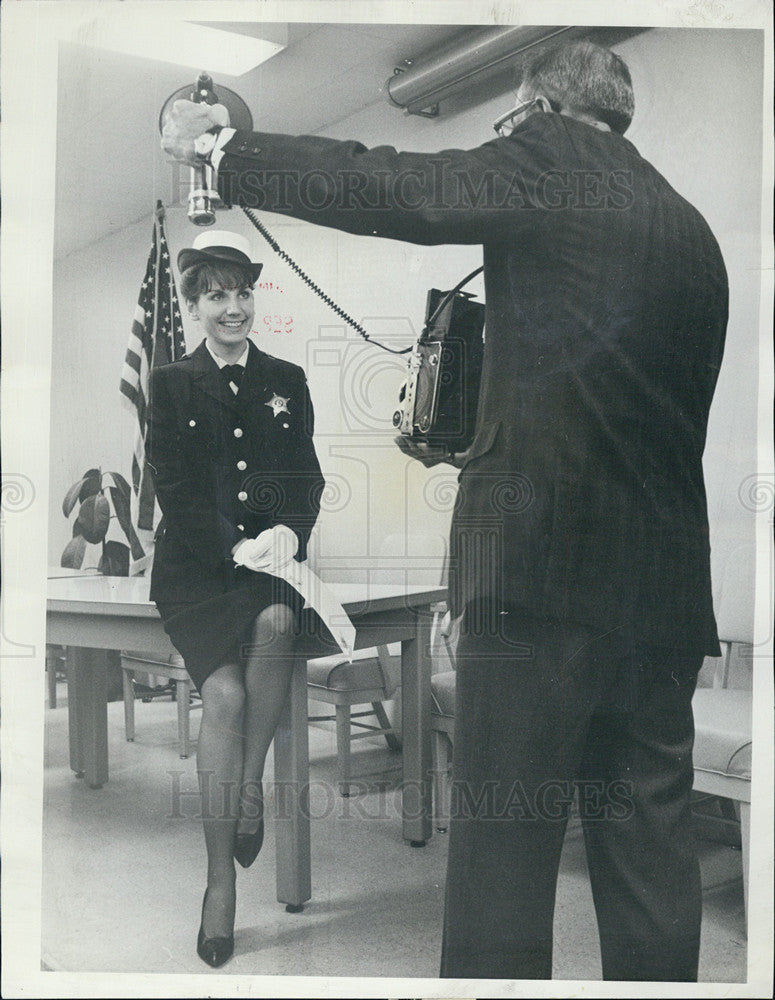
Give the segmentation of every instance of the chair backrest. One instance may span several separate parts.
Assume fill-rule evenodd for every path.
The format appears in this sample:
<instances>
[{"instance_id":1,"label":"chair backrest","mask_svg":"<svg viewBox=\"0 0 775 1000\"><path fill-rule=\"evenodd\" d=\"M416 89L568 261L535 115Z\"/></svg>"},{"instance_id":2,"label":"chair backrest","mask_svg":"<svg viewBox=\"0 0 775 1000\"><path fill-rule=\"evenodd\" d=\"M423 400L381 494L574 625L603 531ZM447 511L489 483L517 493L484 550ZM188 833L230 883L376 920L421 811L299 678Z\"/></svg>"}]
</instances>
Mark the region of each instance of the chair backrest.
<instances>
[{"instance_id":1,"label":"chair backrest","mask_svg":"<svg viewBox=\"0 0 775 1000\"><path fill-rule=\"evenodd\" d=\"M756 550L754 545L745 544L733 551L723 564L719 578L715 580L715 610L719 634L725 641L741 643L754 643L754 601L753 580L756 570Z\"/></svg>"},{"instance_id":2,"label":"chair backrest","mask_svg":"<svg viewBox=\"0 0 775 1000\"><path fill-rule=\"evenodd\" d=\"M756 550L754 544L744 543L733 550L724 561L714 582L715 598L714 603L718 630L722 645L722 657L710 671L705 665L702 672L706 677L705 684L709 686L751 689L753 681L752 675L755 656L754 615L754 580L756 573ZM704 681L701 675L700 684Z\"/></svg>"},{"instance_id":3,"label":"chair backrest","mask_svg":"<svg viewBox=\"0 0 775 1000\"><path fill-rule=\"evenodd\" d=\"M139 559L131 562L129 570L129 576L139 576L143 575L150 578L153 562L154 551L152 548L150 552L146 551L145 555Z\"/></svg>"}]
</instances>

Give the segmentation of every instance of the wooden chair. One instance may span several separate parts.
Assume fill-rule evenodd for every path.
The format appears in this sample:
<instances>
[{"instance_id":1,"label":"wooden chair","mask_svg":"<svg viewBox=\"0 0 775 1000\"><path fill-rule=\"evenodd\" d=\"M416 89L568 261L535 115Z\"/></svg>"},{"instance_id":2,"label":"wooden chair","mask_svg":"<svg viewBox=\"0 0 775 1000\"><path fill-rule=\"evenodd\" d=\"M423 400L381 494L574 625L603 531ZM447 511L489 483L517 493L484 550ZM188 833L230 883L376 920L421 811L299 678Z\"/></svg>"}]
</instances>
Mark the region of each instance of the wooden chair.
<instances>
[{"instance_id":1,"label":"wooden chair","mask_svg":"<svg viewBox=\"0 0 775 1000\"><path fill-rule=\"evenodd\" d=\"M342 657L332 656L310 660L308 664L308 692L311 700L335 705L335 716L310 715L310 721L335 721L339 790L344 797L349 796L352 783L350 743L358 739L383 736L392 750L400 750L399 705L393 708L395 722L391 722L383 703L400 699L401 668L400 649L381 646L373 650L359 651L350 665ZM375 583L427 583L436 587L446 574L446 539L440 536L389 535L383 542L377 560L378 566L369 568L369 579ZM361 705L371 706L359 712L352 712L352 708ZM366 723L360 720L371 716L377 724ZM445 609L437 608L436 622ZM324 574L326 579L335 584L330 574Z\"/></svg>"},{"instance_id":2,"label":"wooden chair","mask_svg":"<svg viewBox=\"0 0 775 1000\"><path fill-rule=\"evenodd\" d=\"M47 700L49 708L57 708L57 675L61 673L66 674L66 650L63 646L47 644L45 658L47 686Z\"/></svg>"},{"instance_id":3,"label":"wooden chair","mask_svg":"<svg viewBox=\"0 0 775 1000\"><path fill-rule=\"evenodd\" d=\"M752 744L753 669L754 663L753 578L756 556L754 544L745 544L732 550L717 575L717 585L714 599L719 633L722 639L722 658L711 665L710 677L703 666L693 702L695 720L694 787L697 792L718 798L724 812L737 818L739 824L745 915L748 911Z\"/></svg>"},{"instance_id":4,"label":"wooden chair","mask_svg":"<svg viewBox=\"0 0 775 1000\"><path fill-rule=\"evenodd\" d=\"M435 823L439 832L446 832L449 821L450 787L449 782L451 767L450 751L454 741L455 719L456 673L454 669L432 675L431 680L432 702L431 717L433 765L433 794Z\"/></svg>"},{"instance_id":5,"label":"wooden chair","mask_svg":"<svg viewBox=\"0 0 775 1000\"><path fill-rule=\"evenodd\" d=\"M400 734L390 721L382 703L394 698L400 686L400 655L391 655L387 647L381 646L375 650L375 655L362 656L350 664L335 656L311 660L308 666L308 687L311 699L335 705L335 716L310 716L310 721L336 721L339 784L341 795L348 796L351 784L350 741L364 737L384 736L390 748L397 751L401 749ZM190 745L190 697L192 685L179 654L173 653L168 662L148 653L124 650L121 654L124 688L125 735L128 742L135 739L135 703L134 678L175 680L176 686L180 758L188 758ZM371 704L370 710L351 712L352 706ZM369 716L376 717L376 724L369 724L360 720ZM353 732L351 727L356 727L361 731Z\"/></svg>"},{"instance_id":6,"label":"wooden chair","mask_svg":"<svg viewBox=\"0 0 775 1000\"><path fill-rule=\"evenodd\" d=\"M401 749L400 735L389 719L383 703L392 699L400 687L400 656L391 655L387 646L378 646L375 655L355 659L349 663L336 656L315 659L308 662L308 692L311 699L335 706L335 715L309 716L309 722L335 721L339 792L344 797L350 796L351 778L351 757L350 750L352 741L367 737L384 736L391 750L397 751ZM352 713L352 706L370 705L369 709ZM360 720L367 717L375 718L377 724L370 724Z\"/></svg>"},{"instance_id":7,"label":"wooden chair","mask_svg":"<svg viewBox=\"0 0 775 1000\"><path fill-rule=\"evenodd\" d=\"M162 678L175 681L179 750L179 756L184 759L189 756L190 744L190 701L193 685L184 666L182 657L174 651L166 661L150 653L122 650L121 657L125 727L126 741L135 741L135 693L133 681L136 676L147 679Z\"/></svg>"},{"instance_id":8,"label":"wooden chair","mask_svg":"<svg viewBox=\"0 0 775 1000\"><path fill-rule=\"evenodd\" d=\"M692 702L695 724L695 740L693 756L695 791L733 802L740 825L740 834L744 900L746 915L748 906L751 785L752 741L752 689L711 686L697 688ZM728 672L728 664L738 644L724 642L721 672Z\"/></svg>"}]
</instances>

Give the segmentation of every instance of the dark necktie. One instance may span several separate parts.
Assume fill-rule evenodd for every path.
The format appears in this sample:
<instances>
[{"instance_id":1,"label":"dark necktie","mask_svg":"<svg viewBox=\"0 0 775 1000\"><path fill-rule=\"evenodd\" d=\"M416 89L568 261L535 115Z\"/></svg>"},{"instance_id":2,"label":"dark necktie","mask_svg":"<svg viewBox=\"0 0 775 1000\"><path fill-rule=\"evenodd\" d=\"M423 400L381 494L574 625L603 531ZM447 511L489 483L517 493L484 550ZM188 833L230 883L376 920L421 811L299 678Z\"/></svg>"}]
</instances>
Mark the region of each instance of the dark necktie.
<instances>
[{"instance_id":1,"label":"dark necktie","mask_svg":"<svg viewBox=\"0 0 775 1000\"><path fill-rule=\"evenodd\" d=\"M227 384L228 385L231 381L239 388L244 371L244 366L237 364L233 364L231 365L224 365L220 370L222 376Z\"/></svg>"}]
</instances>

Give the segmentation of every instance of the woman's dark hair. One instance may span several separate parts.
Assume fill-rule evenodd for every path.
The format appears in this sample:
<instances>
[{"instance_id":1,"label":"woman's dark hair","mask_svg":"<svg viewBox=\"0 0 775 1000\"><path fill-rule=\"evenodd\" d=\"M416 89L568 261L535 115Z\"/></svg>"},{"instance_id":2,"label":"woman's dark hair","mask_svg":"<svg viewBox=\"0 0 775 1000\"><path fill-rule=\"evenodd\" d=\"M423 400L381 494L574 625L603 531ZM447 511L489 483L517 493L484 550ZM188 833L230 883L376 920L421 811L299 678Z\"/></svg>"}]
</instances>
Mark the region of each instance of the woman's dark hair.
<instances>
[{"instance_id":1,"label":"woman's dark hair","mask_svg":"<svg viewBox=\"0 0 775 1000\"><path fill-rule=\"evenodd\" d=\"M182 296L189 301L195 302L200 295L210 290L216 283L222 288L253 288L255 283L250 269L236 262L222 261L224 262L205 261L193 265L182 272L180 286Z\"/></svg>"},{"instance_id":2,"label":"woman's dark hair","mask_svg":"<svg viewBox=\"0 0 775 1000\"><path fill-rule=\"evenodd\" d=\"M623 134L630 125L634 111L634 98L630 73L622 59L610 50L587 40L553 47L536 55L522 71L522 84L534 94L539 93L562 106L591 115L608 125L613 131Z\"/></svg>"}]
</instances>

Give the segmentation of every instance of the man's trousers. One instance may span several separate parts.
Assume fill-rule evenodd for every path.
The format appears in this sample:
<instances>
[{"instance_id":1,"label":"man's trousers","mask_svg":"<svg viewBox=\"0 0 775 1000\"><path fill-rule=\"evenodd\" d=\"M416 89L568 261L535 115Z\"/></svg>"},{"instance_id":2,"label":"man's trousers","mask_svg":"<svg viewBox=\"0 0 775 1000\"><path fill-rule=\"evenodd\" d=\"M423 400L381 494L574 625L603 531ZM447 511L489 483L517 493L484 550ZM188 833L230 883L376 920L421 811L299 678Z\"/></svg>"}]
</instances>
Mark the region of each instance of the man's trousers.
<instances>
[{"instance_id":1,"label":"man's trousers","mask_svg":"<svg viewBox=\"0 0 775 1000\"><path fill-rule=\"evenodd\" d=\"M457 657L457 700L453 766L453 793L441 976L467 978L551 979L552 929L558 867L571 801L577 790L601 946L603 977L609 980L696 981L700 937L701 891L691 825L693 719L691 701L702 656L666 650L634 652L614 635L599 637L588 628L535 620L504 611L476 634L470 608L465 617ZM631 704L621 703L622 679L629 682Z\"/></svg>"}]
</instances>

